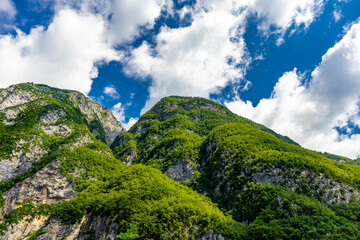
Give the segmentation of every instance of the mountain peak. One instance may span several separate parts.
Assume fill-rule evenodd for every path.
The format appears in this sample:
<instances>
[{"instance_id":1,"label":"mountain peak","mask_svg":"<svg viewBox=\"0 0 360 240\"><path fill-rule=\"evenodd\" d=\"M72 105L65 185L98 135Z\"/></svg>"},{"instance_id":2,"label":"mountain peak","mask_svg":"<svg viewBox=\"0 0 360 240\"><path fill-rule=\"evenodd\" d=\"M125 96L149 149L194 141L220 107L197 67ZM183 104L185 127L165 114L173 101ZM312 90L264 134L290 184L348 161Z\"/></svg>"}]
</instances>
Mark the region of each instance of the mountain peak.
<instances>
[{"instance_id":1,"label":"mountain peak","mask_svg":"<svg viewBox=\"0 0 360 240\"><path fill-rule=\"evenodd\" d=\"M14 118L19 111L25 107L29 103L37 104L43 109L41 113L45 115L42 120L43 120L48 124L52 123L54 124L58 121L76 120L76 121L85 123L90 129L93 134L100 140L110 145L112 143L116 136L125 131L121 124L113 115L110 109L105 108L96 102L92 101L87 97L78 91L59 89L42 84L24 83L13 85L0 91L0 110L4 111L7 116Z\"/></svg>"}]
</instances>

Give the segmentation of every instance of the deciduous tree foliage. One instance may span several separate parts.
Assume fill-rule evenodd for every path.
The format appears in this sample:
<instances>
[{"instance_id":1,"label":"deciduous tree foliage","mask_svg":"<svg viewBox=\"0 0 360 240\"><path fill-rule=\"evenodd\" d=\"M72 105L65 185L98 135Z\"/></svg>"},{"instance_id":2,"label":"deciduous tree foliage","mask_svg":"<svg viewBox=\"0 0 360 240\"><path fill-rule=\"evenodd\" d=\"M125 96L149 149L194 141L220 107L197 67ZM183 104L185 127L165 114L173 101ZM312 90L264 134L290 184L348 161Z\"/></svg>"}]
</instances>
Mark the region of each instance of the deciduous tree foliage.
<instances>
[{"instance_id":1,"label":"deciduous tree foliage","mask_svg":"<svg viewBox=\"0 0 360 240\"><path fill-rule=\"evenodd\" d=\"M304 171L315 177L322 176L332 182L346 185L351 191L356 192L360 190L360 173L359 168L330 160L331 156L319 154L302 148L291 140L247 119L237 116L221 105L202 98L169 97L162 100L148 112L127 132L119 136L109 148L104 142L103 128L99 122L86 122L78 107L72 104L67 90L57 90L43 85L21 84L21 89L37 94L46 92L47 96L25 104L24 110L9 124L5 124L6 116L1 113L0 130L1 143L0 158L11 158L14 151L27 151L26 147L18 150L16 142L34 133L38 134L47 153L26 172L6 181L0 182L0 192L5 192L21 181L34 175L54 159L60 160L60 172L71 181L78 194L71 199L52 205L36 205L30 201L19 203L17 208L1 216L0 232L25 219L47 216L72 224L78 222L87 214L106 216L118 223L118 238L123 239L189 239L207 235L209 230L228 239L360 239L360 201L354 197L348 203L344 203L345 196L340 196L330 203L317 185L307 179L298 178ZM67 116L58 122L72 127L72 133L66 136L48 135L41 129L41 116L54 109L62 109ZM163 174L170 166L180 160L191 163L195 171L194 177L182 183L176 182ZM277 182L255 182L254 173L270 173L275 169L283 179L296 182L296 188ZM126 166L122 162L133 153L135 165ZM82 145L75 144L85 135L92 141ZM34 238L44 232L42 228L27 237ZM97 139L90 133L95 128L99 134ZM339 189L338 194L345 195L347 190ZM45 100L48 104L39 104Z\"/></svg>"}]
</instances>

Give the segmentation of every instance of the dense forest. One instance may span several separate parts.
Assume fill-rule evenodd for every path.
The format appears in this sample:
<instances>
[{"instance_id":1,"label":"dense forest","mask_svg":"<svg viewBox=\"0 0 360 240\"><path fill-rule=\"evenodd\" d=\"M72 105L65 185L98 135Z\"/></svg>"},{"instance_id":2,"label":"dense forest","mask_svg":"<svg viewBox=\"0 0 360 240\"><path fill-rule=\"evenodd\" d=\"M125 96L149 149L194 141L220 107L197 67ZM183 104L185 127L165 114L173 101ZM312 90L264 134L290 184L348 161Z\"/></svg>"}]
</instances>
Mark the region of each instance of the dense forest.
<instances>
[{"instance_id":1,"label":"dense forest","mask_svg":"<svg viewBox=\"0 0 360 240\"><path fill-rule=\"evenodd\" d=\"M162 99L137 122L129 131L125 131L108 111L77 92L52 88L44 85L21 84L0 90L0 170L2 175L0 185L0 232L5 240L19 236L23 239L49 239L45 237L56 234L56 239L106 239L111 229L116 233L112 239L360 239L360 174L358 161L326 153L318 153L303 148L294 141L250 120L236 115L220 104L203 98L173 96ZM89 227L83 222L94 221L92 217L105 218L103 229L104 235L96 235L98 230ZM23 193L22 188L34 187L33 193Z\"/></svg>"}]
</instances>

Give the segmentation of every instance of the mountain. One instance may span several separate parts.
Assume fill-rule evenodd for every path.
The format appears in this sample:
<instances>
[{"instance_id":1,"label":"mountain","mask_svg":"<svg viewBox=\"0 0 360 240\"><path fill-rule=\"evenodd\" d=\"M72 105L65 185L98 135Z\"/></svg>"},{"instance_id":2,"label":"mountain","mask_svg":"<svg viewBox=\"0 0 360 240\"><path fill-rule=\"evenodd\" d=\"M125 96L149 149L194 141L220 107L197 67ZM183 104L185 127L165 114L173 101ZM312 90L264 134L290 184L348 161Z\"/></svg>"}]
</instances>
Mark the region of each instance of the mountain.
<instances>
[{"instance_id":1,"label":"mountain","mask_svg":"<svg viewBox=\"0 0 360 240\"><path fill-rule=\"evenodd\" d=\"M236 115L223 106L207 99L172 96L162 99L127 132L108 110L75 91L57 89L46 86L26 83L0 90L0 181L0 227L1 239L224 239L358 239L360 235L360 172L358 167L343 163L339 156L313 152L303 148L289 138L276 133L266 127Z\"/></svg>"},{"instance_id":2,"label":"mountain","mask_svg":"<svg viewBox=\"0 0 360 240\"><path fill-rule=\"evenodd\" d=\"M165 239L192 237L201 239L237 235L242 225L233 220L220 211L209 199L168 178L158 170L143 165L125 166L122 162L115 158L107 145L116 136L124 131L108 109L102 107L78 92L51 88L43 85L27 84L19 84L0 91L1 120L0 124L1 154L0 167L1 171L0 194L0 232L4 234L0 239L116 239L121 232L125 238L138 228L140 238Z\"/></svg>"},{"instance_id":3,"label":"mountain","mask_svg":"<svg viewBox=\"0 0 360 240\"><path fill-rule=\"evenodd\" d=\"M177 97L168 97L163 99L141 117L129 131L118 136L111 147L115 156L126 164L135 164L140 163L157 168L169 177L191 187L198 192L209 197L225 212L230 213L235 220L246 224L249 239L261 239L259 233L263 234L265 239L320 239L326 237L347 236L346 230L352 232L351 236L356 240L359 235L359 201L360 172L358 168L334 161L333 155L316 153L303 148L289 138L282 136L263 126L234 114L220 104L201 98ZM348 159L346 163L352 164L356 161ZM346 228L342 225L341 221L346 224ZM338 155L338 159L346 159ZM344 214L344 208L349 212Z\"/></svg>"},{"instance_id":4,"label":"mountain","mask_svg":"<svg viewBox=\"0 0 360 240\"><path fill-rule=\"evenodd\" d=\"M203 139L213 130L217 127L229 123L242 123L271 134L280 139L295 145L299 145L287 137L282 136L267 128L248 119L239 116L231 112L224 106L212 101L203 98L181 97L167 97L158 102L151 110L142 115L136 124L127 132L119 136L114 142L111 147L116 157L122 160L126 164L140 163L154 167L164 171L166 175L178 181L182 181L192 178L197 170L199 155L199 148Z\"/></svg>"}]
</instances>

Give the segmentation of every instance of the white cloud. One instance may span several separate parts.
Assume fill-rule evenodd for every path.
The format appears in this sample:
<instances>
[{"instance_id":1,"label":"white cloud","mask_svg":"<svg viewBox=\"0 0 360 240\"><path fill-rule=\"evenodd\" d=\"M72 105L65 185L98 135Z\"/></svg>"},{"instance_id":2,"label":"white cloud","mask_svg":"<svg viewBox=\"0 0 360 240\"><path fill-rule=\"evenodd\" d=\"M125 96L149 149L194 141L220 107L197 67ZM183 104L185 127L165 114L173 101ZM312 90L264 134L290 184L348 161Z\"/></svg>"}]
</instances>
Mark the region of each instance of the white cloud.
<instances>
[{"instance_id":1,"label":"white cloud","mask_svg":"<svg viewBox=\"0 0 360 240\"><path fill-rule=\"evenodd\" d=\"M320 14L323 8L324 0L274 0L270 1L266 0L256 0L254 1L250 1L250 9L264 19L259 26L259 29L265 31L269 30L270 26L274 26L278 28L282 31L285 31L293 24L298 27L302 24L307 28L314 20L316 16Z\"/></svg>"},{"instance_id":2,"label":"white cloud","mask_svg":"<svg viewBox=\"0 0 360 240\"><path fill-rule=\"evenodd\" d=\"M33 28L29 34L25 34L18 29L16 38L11 35L4 35L0 36L0 87L6 87L12 84L23 82L30 82L48 84L55 87L74 89L86 93L90 91L93 78L97 77L97 64L106 61L114 60L118 59L117 53L109 46L104 38L104 33L105 29L103 19L97 16L79 13L69 9L61 10L55 17L53 21L46 30L42 27Z\"/></svg>"},{"instance_id":3,"label":"white cloud","mask_svg":"<svg viewBox=\"0 0 360 240\"><path fill-rule=\"evenodd\" d=\"M219 87L223 87L230 81L236 81L243 77L243 69L236 68L237 63L245 65L244 52L245 45L241 35L241 28L237 28L244 20L243 15L239 16L233 15L230 9L224 10L222 8L209 12L202 12L195 15L191 26L175 29L163 27L155 39L157 44L154 49L145 42L138 48L132 51L132 57L128 63L127 74L137 74L143 77L150 75L153 80L152 85L149 90L150 98L147 102L142 112L147 110L162 97L170 95L176 95L199 96L208 97L211 92L217 92ZM229 40L233 37L240 35L237 39ZM231 57L232 63L228 64Z\"/></svg>"},{"instance_id":4,"label":"white cloud","mask_svg":"<svg viewBox=\"0 0 360 240\"><path fill-rule=\"evenodd\" d=\"M138 120L138 118L130 118L128 122L126 123L122 123L122 126L127 130L129 130Z\"/></svg>"},{"instance_id":5,"label":"white cloud","mask_svg":"<svg viewBox=\"0 0 360 240\"><path fill-rule=\"evenodd\" d=\"M159 16L163 8L165 8L171 4L171 0L147 0L145 5L143 0L138 0L93 0L44 0L53 4L53 8L60 10L67 7L78 9L85 13L92 14L101 14L105 20L106 18L106 25L107 29L106 36L111 45L121 44L125 42L133 40L133 38L141 34L141 28L146 29L153 27L155 21ZM43 0L32 0L42 2Z\"/></svg>"},{"instance_id":6,"label":"white cloud","mask_svg":"<svg viewBox=\"0 0 360 240\"><path fill-rule=\"evenodd\" d=\"M119 99L120 97L119 93L117 91L114 87L110 86L106 86L104 89L103 93L109 96L114 99Z\"/></svg>"},{"instance_id":7,"label":"white cloud","mask_svg":"<svg viewBox=\"0 0 360 240\"><path fill-rule=\"evenodd\" d=\"M115 104L112 108L113 109L111 109L114 115L120 122L124 122L125 120L125 109L122 105L122 103L118 102L120 103Z\"/></svg>"},{"instance_id":8,"label":"white cloud","mask_svg":"<svg viewBox=\"0 0 360 240\"><path fill-rule=\"evenodd\" d=\"M176 29L163 27L156 37L156 47L145 42L131 53L131 58L120 59L128 64L127 73L143 77L151 75L152 81L149 91L150 95L143 112L148 109L159 99L172 94L209 97L210 93L216 93L230 82L237 83L241 82L248 65L252 60L247 53L243 37L247 19L250 14L257 14L261 20L260 31L269 32L270 27L275 27L283 38L284 32L293 25L299 27L302 23L306 28L321 11L323 0L273 0L271 4L265 0L198 0L195 5L181 9L179 13L183 16L190 14L193 21L190 26ZM164 9L174 15L171 0L147 0L145 5L142 0L53 0L30 0L39 3L39 12L43 7L55 9L56 15L48 28L36 27L28 34L18 31L18 36L0 36L0 87L26 81L48 84L57 87L75 89L85 93L90 91L93 78L97 77L97 66L101 63L119 59L119 55L129 56L126 53L115 50L116 45L133 41L144 30L152 28L156 20Z\"/></svg>"},{"instance_id":9,"label":"white cloud","mask_svg":"<svg viewBox=\"0 0 360 240\"><path fill-rule=\"evenodd\" d=\"M45 6L55 9L56 13L52 22L47 29L41 26L33 27L28 35L17 29L17 36L7 35L0 35L0 87L4 87L21 82L27 82L42 83L61 88L75 89L87 94L91 89L92 79L98 76L98 65L113 60L119 60L119 53L114 49L114 45L130 40L139 33L139 26L148 27L153 25L155 20L159 15L167 0L150 0L144 5L142 1L126 0L109 1L105 0L92 1L88 0L77 1L73 0L58 0L54 1L44 0L39 6L39 12ZM12 2L7 0L0 3L0 10L7 11L11 16L15 14Z\"/></svg>"},{"instance_id":10,"label":"white cloud","mask_svg":"<svg viewBox=\"0 0 360 240\"><path fill-rule=\"evenodd\" d=\"M129 130L133 124L134 125L138 120L138 118L130 118L128 122L126 124L125 119L125 106L121 105L123 104L119 102L120 103L115 104L111 109L114 115L121 123L123 127L127 130Z\"/></svg>"},{"instance_id":11,"label":"white cloud","mask_svg":"<svg viewBox=\"0 0 360 240\"><path fill-rule=\"evenodd\" d=\"M338 22L343 16L341 10L339 9L340 10L335 10L333 11L333 15L335 22Z\"/></svg>"},{"instance_id":12,"label":"white cloud","mask_svg":"<svg viewBox=\"0 0 360 240\"><path fill-rule=\"evenodd\" d=\"M140 33L140 26L147 28L151 28L155 24L155 19L159 17L162 9L169 1L163 0L147 0L145 4L143 0L120 0L116 1L113 1L110 11L111 16L111 20L109 24L109 40L114 44L118 44L127 41L131 40L134 36L138 36Z\"/></svg>"},{"instance_id":13,"label":"white cloud","mask_svg":"<svg viewBox=\"0 0 360 240\"><path fill-rule=\"evenodd\" d=\"M293 25L298 27L303 23L307 28L322 9L323 0L278 0L270 2L266 0L246 1L220 0L199 0L192 9L187 7L178 11L181 17L185 12L192 15L193 20L190 26L179 28L171 28L163 27L156 38L156 47L151 46L146 42L132 51L132 57L128 60L127 73L137 75L142 78L149 76L153 79L149 91L150 95L142 113L152 107L160 98L170 95L180 95L209 97L210 93L215 93L227 85L230 81L238 83L242 81L247 67L252 60L248 55L243 36L247 19L250 14L256 13L261 20L260 31L269 32L270 27L274 26L282 35L285 30ZM281 37L277 44L282 44Z\"/></svg>"},{"instance_id":14,"label":"white cloud","mask_svg":"<svg viewBox=\"0 0 360 240\"><path fill-rule=\"evenodd\" d=\"M17 12L14 3L10 0L1 0L0 3L0 13L2 16L6 15L6 18L12 19L16 16ZM0 19L2 18L1 16Z\"/></svg>"},{"instance_id":15,"label":"white cloud","mask_svg":"<svg viewBox=\"0 0 360 240\"><path fill-rule=\"evenodd\" d=\"M271 98L267 99L262 99L256 107L253 107L251 102L244 102L239 99L225 104L232 110L241 115L248 117L269 127L282 134L289 136L307 148L331 152L355 158L360 155L360 134L355 134L350 137L340 136L334 127L346 127L348 120L359 126L360 121L358 104L360 95L360 22L358 21L352 25L352 26L343 38L331 48L327 52L322 58L322 63L311 73L311 80L308 86L303 83L303 76L299 75L296 70L286 73L280 78L273 91Z\"/></svg>"}]
</instances>

